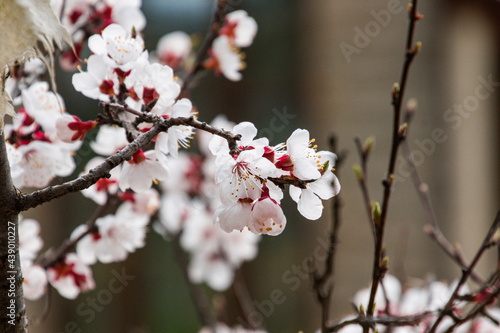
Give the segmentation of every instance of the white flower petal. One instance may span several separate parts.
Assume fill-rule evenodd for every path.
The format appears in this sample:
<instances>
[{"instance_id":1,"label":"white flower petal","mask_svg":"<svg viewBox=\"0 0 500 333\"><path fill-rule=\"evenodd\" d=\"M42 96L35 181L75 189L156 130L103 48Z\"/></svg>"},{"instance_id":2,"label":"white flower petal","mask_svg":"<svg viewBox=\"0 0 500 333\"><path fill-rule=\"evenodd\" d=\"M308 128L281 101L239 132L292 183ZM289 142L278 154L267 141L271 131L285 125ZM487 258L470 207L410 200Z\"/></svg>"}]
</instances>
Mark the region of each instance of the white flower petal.
<instances>
[{"instance_id":1,"label":"white flower petal","mask_svg":"<svg viewBox=\"0 0 500 333\"><path fill-rule=\"evenodd\" d=\"M323 210L323 206L320 198L314 194L312 190L306 188L306 189L302 190L302 193L298 203L298 210L302 215L308 219L312 220L316 220L320 218Z\"/></svg>"}]
</instances>

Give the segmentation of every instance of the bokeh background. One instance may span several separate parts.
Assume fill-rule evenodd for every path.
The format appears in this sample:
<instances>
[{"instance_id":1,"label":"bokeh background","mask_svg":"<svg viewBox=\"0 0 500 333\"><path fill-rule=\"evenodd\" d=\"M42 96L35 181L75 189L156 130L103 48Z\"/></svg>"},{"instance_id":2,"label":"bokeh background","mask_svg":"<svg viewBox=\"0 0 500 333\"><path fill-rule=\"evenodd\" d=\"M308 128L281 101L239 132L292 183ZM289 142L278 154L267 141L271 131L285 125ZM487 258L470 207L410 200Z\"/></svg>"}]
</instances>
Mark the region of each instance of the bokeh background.
<instances>
[{"instance_id":1,"label":"bokeh background","mask_svg":"<svg viewBox=\"0 0 500 333\"><path fill-rule=\"evenodd\" d=\"M394 82L398 81L402 67L407 26L406 1L390 0L306 0L234 0L229 3L246 10L259 23L259 30L253 46L246 50L246 67L243 81L235 83L207 72L192 91L191 99L200 112L200 119L209 121L222 112L235 122L251 121L276 144L285 141L295 128L308 128L321 149L327 149L328 136L334 131L339 140L340 149L348 152L343 168L339 170L342 187L343 216L335 268L332 318L340 318L351 310L350 302L356 291L367 286L371 277L372 241L360 192L351 167L359 161L352 139L376 136L376 145L369 162L369 185L372 199L380 201L382 194L381 180L385 174L389 154L392 113L390 91ZM458 107L472 101L481 79L499 81L500 14L498 1L423 1L418 4L424 19L417 24L416 39L424 44L412 67L406 97L417 98L418 108L408 139L424 180L429 184L439 223L451 243L459 243L466 257L470 258L482 239L500 206L499 154L500 132L499 109L500 85L490 86L490 95L463 114L455 113ZM47 299L29 304L30 332L122 332L135 333L158 332L197 332L201 326L171 245L151 230L147 237L147 246L131 255L126 262L109 265L98 264L93 267L97 288L73 301L65 300L55 292ZM312 292L310 281L298 268L322 246L330 226L331 212L328 203L321 221L308 221L300 216L290 199L283 203L288 222L285 232L278 237L263 237L255 260L244 265L243 271L255 304L267 304L274 290L283 291L284 302L258 311L268 332L312 332L320 326L320 309ZM402 178L396 185L390 205L386 242L387 253L390 259L390 272L404 281L430 278L450 280L459 275L459 270L424 233L425 217L410 179L404 176L404 163L397 164ZM147 49L153 50L159 37L179 29L203 37L212 16L213 0L143 0L143 10L148 20L144 33ZM94 204L77 193L25 214L41 221L46 249L57 246L77 225L84 223L94 208ZM114 273L123 271L135 278L87 323L88 316L77 313L78 306L107 286ZM59 72L57 80L68 111L88 120L98 109L97 103L73 92L69 74ZM233 323L238 315L232 290L220 295L202 286L212 303L228 308L228 320ZM480 266L485 273L495 268L495 256L487 256ZM381 24L374 16L389 8L394 11ZM429 143L436 128L445 133L441 142ZM85 151L77 155L80 171L91 152ZM268 131L277 116L282 121L280 129ZM347 44L357 49L346 57ZM360 30L368 37L360 39Z\"/></svg>"}]
</instances>

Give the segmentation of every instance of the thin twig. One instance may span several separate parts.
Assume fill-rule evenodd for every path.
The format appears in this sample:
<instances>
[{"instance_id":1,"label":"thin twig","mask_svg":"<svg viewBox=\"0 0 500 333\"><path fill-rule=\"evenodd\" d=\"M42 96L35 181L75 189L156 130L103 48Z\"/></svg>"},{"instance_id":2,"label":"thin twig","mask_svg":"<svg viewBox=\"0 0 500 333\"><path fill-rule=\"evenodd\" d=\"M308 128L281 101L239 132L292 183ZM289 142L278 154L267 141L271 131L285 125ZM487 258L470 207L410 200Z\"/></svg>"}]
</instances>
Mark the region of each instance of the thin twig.
<instances>
[{"instance_id":1,"label":"thin twig","mask_svg":"<svg viewBox=\"0 0 500 333\"><path fill-rule=\"evenodd\" d=\"M358 182L360 186L367 215L371 231L375 240L376 234L375 225L372 214L371 207L371 201L369 191L367 184L367 165L369 154L370 152L364 149L360 140L357 136L354 140L360 157L361 163L361 168L362 174L358 178Z\"/></svg>"},{"instance_id":2,"label":"thin twig","mask_svg":"<svg viewBox=\"0 0 500 333\"><path fill-rule=\"evenodd\" d=\"M402 145L403 154L408 165L412 181L421 202L428 224L424 229L427 234L441 247L443 251L459 265L462 270L465 270L469 265L459 250L448 241L442 232L437 221L436 215L430 198L430 194L428 185L422 181L416 165L411 157L411 153L408 141L404 141ZM414 110L407 110L405 113L405 122L408 123L408 127L409 129L415 113ZM475 272L471 272L471 278L480 285L485 285L484 279Z\"/></svg>"},{"instance_id":3,"label":"thin twig","mask_svg":"<svg viewBox=\"0 0 500 333\"><path fill-rule=\"evenodd\" d=\"M327 256L323 273L319 273L317 269L318 263L311 263L314 268L311 274L312 276L313 288L316 294L316 297L321 307L321 317L322 333L326 333L328 328L330 307L331 305L331 297L333 290L333 284L332 279L334 274L334 270L336 247L338 243L338 233L341 223L341 213L340 213L342 204L339 194L332 199L332 210L331 229L329 233L329 244L327 252ZM342 165L344 158L344 154L339 154L335 164L337 178L339 175L339 171ZM337 141L335 135L331 135L330 140L330 150L334 152L337 151Z\"/></svg>"},{"instance_id":4,"label":"thin twig","mask_svg":"<svg viewBox=\"0 0 500 333\"><path fill-rule=\"evenodd\" d=\"M419 324L423 319L432 314L433 313L428 311L417 315L407 316L379 317L368 317L364 315L360 314L355 318L341 322L328 328L328 332L336 332L345 327L351 325L359 325L365 328L375 328L376 325L381 325L390 327L393 326L415 326Z\"/></svg>"},{"instance_id":5,"label":"thin twig","mask_svg":"<svg viewBox=\"0 0 500 333\"><path fill-rule=\"evenodd\" d=\"M416 21L418 20L417 11L417 0L412 0L411 7L409 11L409 22L406 46L405 60L400 81L398 86L393 88L392 99L394 114L392 136L392 144L388 167L387 177L383 182L384 190L380 217L377 222L376 229L376 235L374 256L372 280L369 302L367 308L367 317L373 317L374 309L375 298L379 283L383 277L387 268L383 264L382 256L383 252L383 241L389 203L392 188L393 178L399 147L404 138L404 131L401 131L401 107L407 82L410 67L414 58L418 51L418 47L413 47L413 40ZM369 331L365 326L364 333Z\"/></svg>"}]
</instances>

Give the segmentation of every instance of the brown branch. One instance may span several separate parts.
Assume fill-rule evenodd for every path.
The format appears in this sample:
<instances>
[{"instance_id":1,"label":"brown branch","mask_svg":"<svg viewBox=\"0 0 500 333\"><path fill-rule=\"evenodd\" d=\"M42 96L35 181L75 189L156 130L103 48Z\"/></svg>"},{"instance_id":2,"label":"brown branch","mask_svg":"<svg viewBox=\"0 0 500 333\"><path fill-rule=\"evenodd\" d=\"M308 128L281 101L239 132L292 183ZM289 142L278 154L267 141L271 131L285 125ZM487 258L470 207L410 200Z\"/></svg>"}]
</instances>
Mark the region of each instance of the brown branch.
<instances>
[{"instance_id":1,"label":"brown branch","mask_svg":"<svg viewBox=\"0 0 500 333\"><path fill-rule=\"evenodd\" d=\"M40 190L35 191L29 194L20 194L17 199L15 210L18 212L33 208L42 204L70 193L78 192L96 183L99 179L109 177L109 172L121 163L132 158L133 154L150 143L157 134L164 131L173 126L186 125L220 136L227 140L230 150L237 150L237 141L242 137L239 135L234 135L230 132L216 128L204 122L200 122L193 117L184 117L164 119L151 115L143 114L142 116L148 119L154 120L155 124L149 131L140 135L124 148L106 159L103 163L76 179L59 185L50 186Z\"/></svg>"},{"instance_id":2,"label":"brown branch","mask_svg":"<svg viewBox=\"0 0 500 333\"><path fill-rule=\"evenodd\" d=\"M499 321L487 314L485 310L487 306L491 305L494 300L500 295L500 285L497 285L493 292L479 304L475 306L472 310L470 310L468 314L457 320L455 322L452 326L450 326L447 332L452 332L455 328L464 323L471 320L479 315L482 315L487 318L493 322L498 326L500 326Z\"/></svg>"},{"instance_id":3,"label":"brown branch","mask_svg":"<svg viewBox=\"0 0 500 333\"><path fill-rule=\"evenodd\" d=\"M417 315L408 316L376 317L368 317L362 314L359 315L355 318L341 322L328 328L327 332L336 332L345 327L351 325L357 325L362 326L365 330L370 328L374 329L376 325L381 325L389 327L414 326L418 325L423 319L432 314L432 312L425 312Z\"/></svg>"},{"instance_id":4,"label":"brown branch","mask_svg":"<svg viewBox=\"0 0 500 333\"><path fill-rule=\"evenodd\" d=\"M0 295L0 313L2 320L0 320L0 332L10 333L11 332L27 332L27 324L26 309L23 294L23 280L20 262L19 249L19 231L18 214L15 210L16 199L17 193L12 181L6 146L3 129L0 126L0 203Z\"/></svg>"},{"instance_id":5,"label":"brown branch","mask_svg":"<svg viewBox=\"0 0 500 333\"><path fill-rule=\"evenodd\" d=\"M414 58L418 51L418 46L413 47L413 40L416 21L418 20L417 11L417 0L412 0L411 7L409 11L409 22L406 46L406 54L400 81L398 85L393 88L393 98L392 102L394 111L392 138L392 144L388 167L387 178L383 181L384 191L380 216L375 227L376 231L376 235L374 256L372 280L369 302L367 308L367 317L373 317L375 298L379 283L383 277L387 268L383 264L383 241L389 203L392 188L393 178L399 147L405 136L405 132L402 128L401 123L401 107L407 82L410 67ZM364 332L367 333L368 329L364 327Z\"/></svg>"},{"instance_id":6,"label":"brown branch","mask_svg":"<svg viewBox=\"0 0 500 333\"><path fill-rule=\"evenodd\" d=\"M123 162L132 158L133 154L146 145L159 133L172 125L165 128L166 124L156 124L151 130L141 135L123 149L119 151L115 154L105 159L103 163L76 179L59 185L50 186L40 190L35 191L29 194L22 194L18 196L16 206L16 211L24 211L28 209L36 207L42 204L70 193L77 192L89 187L94 184L100 179L109 177L109 172L115 167Z\"/></svg>"}]
</instances>

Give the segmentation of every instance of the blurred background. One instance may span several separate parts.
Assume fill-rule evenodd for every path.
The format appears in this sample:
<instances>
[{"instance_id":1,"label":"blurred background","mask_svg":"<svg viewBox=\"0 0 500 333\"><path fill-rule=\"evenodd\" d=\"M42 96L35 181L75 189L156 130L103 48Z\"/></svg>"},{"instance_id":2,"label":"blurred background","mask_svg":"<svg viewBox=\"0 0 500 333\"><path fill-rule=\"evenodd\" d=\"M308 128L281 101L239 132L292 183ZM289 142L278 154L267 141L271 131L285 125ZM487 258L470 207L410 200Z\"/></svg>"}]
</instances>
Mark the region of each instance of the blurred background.
<instances>
[{"instance_id":1,"label":"blurred background","mask_svg":"<svg viewBox=\"0 0 500 333\"><path fill-rule=\"evenodd\" d=\"M231 82L208 73L200 79L191 96L201 120L209 121L222 112L235 122L251 121L275 144L285 141L296 128L308 128L320 149L328 149L328 138L333 132L338 136L340 149L348 153L343 168L338 170L341 184L342 218L335 268L332 318L338 319L351 311L351 300L356 291L367 286L371 278L373 243L359 188L351 166L360 162L352 139L376 136L376 145L369 161L368 183L373 200L382 201L382 183L388 161L392 121L391 87L399 79L403 63L407 23L407 2L396 0L307 0L234 0L227 3L245 10L256 19L260 29L253 45L246 50L246 68L241 82ZM415 41L421 41L423 46L412 66L405 101L412 97L419 102L408 140L423 179L430 186L432 199L441 228L452 243L459 243L465 257L471 259L500 207L499 112L500 85L487 81L499 82L500 6L498 1L443 1L419 1L419 12L425 16L417 25ZM81 295L74 301L65 300L53 291L48 303L41 301L29 304L30 332L197 332L201 326L171 245L154 232L149 232L146 247L133 254L123 263L92 266L97 285L94 291ZM330 203L325 203L325 212L319 221L309 221L299 215L293 202L287 197L283 204L289 225L280 237L262 237L258 257L243 266L243 272L265 328L270 332L312 332L320 327L320 309L302 266L311 257L323 251L331 221ZM398 160L396 184L389 208L386 244L390 272L402 280L435 278L450 281L459 275L459 268L424 234L425 216L403 161ZM144 34L147 49L155 50L157 39L170 31L181 30L203 37L212 16L213 0L143 0L142 8L148 21ZM77 193L24 214L40 220L46 249L57 246L77 225L84 223L95 205ZM77 308L108 285L115 274L124 271L133 278L121 293L114 294L108 304L96 309L94 318L87 323ZM57 77L60 94L64 97L68 111L86 120L98 110L98 103L72 91L70 74L60 72ZM212 303L227 307L229 323L239 323L232 290L221 295L203 287ZM481 271L485 274L495 269L495 258L491 255L481 262ZM283 292L281 304L268 305L275 290ZM281 125L279 130L272 130L276 117ZM77 158L88 159L83 152Z\"/></svg>"}]
</instances>

